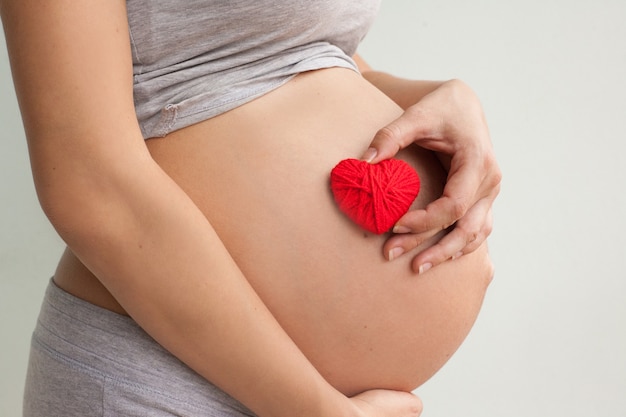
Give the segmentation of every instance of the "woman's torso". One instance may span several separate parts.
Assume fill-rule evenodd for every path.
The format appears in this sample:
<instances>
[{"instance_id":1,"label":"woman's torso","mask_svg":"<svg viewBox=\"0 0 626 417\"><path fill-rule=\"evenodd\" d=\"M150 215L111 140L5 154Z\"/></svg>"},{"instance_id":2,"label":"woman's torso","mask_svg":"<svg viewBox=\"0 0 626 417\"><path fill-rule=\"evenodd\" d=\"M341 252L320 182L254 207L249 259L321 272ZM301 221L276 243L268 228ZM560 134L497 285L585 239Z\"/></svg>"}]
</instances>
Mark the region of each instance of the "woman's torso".
<instances>
[{"instance_id":1,"label":"woman's torso","mask_svg":"<svg viewBox=\"0 0 626 417\"><path fill-rule=\"evenodd\" d=\"M417 277L410 269L410 254L389 263L381 256L385 236L370 235L357 227L338 211L329 189L329 171L343 158L358 158L366 148L375 132L401 114L401 109L352 70L335 68L304 73L276 90L227 113L170 134L166 137L146 141L154 158L191 197L209 219L240 268L283 327L324 376L341 391L349 394L372 388L414 389L441 367L459 345L474 322L492 273L485 247ZM58 285L81 298L119 312L124 312L100 284L69 254L61 262L55 278ZM413 207L423 207L439 195L446 177L433 154L412 149L398 155L416 167L422 178L422 190Z\"/></svg>"}]
</instances>

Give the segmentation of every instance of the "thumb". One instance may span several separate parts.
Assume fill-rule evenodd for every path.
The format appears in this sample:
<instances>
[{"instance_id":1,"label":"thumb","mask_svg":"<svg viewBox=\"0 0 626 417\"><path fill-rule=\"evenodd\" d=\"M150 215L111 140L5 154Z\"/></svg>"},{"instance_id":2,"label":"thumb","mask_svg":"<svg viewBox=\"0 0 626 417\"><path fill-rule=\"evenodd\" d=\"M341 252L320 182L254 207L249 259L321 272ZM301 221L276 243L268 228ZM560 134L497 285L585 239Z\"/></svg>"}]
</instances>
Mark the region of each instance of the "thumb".
<instances>
[{"instance_id":1,"label":"thumb","mask_svg":"<svg viewBox=\"0 0 626 417\"><path fill-rule=\"evenodd\" d=\"M401 116L379 130L378 130L368 148L363 155L361 159L370 163L376 163L393 157L402 149L413 143L420 133L421 125L418 118L407 111Z\"/></svg>"}]
</instances>

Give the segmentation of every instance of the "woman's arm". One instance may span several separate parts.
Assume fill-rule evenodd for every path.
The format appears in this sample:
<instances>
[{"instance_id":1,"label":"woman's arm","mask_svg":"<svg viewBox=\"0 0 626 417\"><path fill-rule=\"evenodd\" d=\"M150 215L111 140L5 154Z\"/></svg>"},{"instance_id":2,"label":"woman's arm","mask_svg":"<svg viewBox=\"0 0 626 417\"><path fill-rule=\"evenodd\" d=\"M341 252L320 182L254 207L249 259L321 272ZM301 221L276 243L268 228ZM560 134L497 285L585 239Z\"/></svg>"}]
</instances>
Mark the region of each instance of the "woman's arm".
<instances>
[{"instance_id":1,"label":"woman's arm","mask_svg":"<svg viewBox=\"0 0 626 417\"><path fill-rule=\"evenodd\" d=\"M206 219L190 199L153 161L140 134L133 108L131 54L124 1L2 0L0 6L15 83L27 137L35 184L42 207L57 231L76 255L101 281L136 321L162 345L202 375L241 401L261 416L321 416L366 415L394 416L419 401L408 394L380 393L379 397L394 404L395 409L384 403L373 412L359 398L350 401L335 390L322 378L281 328L250 286Z\"/></svg>"},{"instance_id":2,"label":"woman's arm","mask_svg":"<svg viewBox=\"0 0 626 417\"><path fill-rule=\"evenodd\" d=\"M386 242L383 249L386 257L392 260L411 250L442 229L454 225L454 229L433 246L416 255L413 261L414 271L422 272L449 259L453 259L476 250L487 238L492 228L492 205L500 189L501 173L495 158L481 104L472 90L460 80L442 81L422 81L399 78L389 74L374 70L357 54L354 59L365 78L392 99L406 111L403 115L377 133L362 159L375 163L394 156L399 150L413 144L435 151L448 171L448 180L442 196L422 210L411 211L398 221L394 229L395 235Z\"/></svg>"},{"instance_id":3,"label":"woman's arm","mask_svg":"<svg viewBox=\"0 0 626 417\"><path fill-rule=\"evenodd\" d=\"M385 72L375 70L359 55L357 54L352 57L359 69L363 77L389 97L404 110L415 104L427 95L431 93L444 84L444 81L418 80L411 80L397 77Z\"/></svg>"}]
</instances>

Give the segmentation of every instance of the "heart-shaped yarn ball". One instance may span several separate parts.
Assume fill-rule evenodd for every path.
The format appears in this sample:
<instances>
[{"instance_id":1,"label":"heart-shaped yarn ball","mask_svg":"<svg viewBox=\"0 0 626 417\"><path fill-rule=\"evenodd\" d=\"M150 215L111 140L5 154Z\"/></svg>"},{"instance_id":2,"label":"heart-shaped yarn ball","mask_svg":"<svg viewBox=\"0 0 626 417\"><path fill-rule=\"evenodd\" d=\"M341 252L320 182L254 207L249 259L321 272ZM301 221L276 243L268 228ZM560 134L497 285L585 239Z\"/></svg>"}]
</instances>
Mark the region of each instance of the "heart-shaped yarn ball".
<instances>
[{"instance_id":1,"label":"heart-shaped yarn ball","mask_svg":"<svg viewBox=\"0 0 626 417\"><path fill-rule=\"evenodd\" d=\"M420 180L416 171L406 162L396 159L390 159L374 164L355 159L341 160L332 170L330 176L330 184L335 200L342 211L357 224L366 230L378 234L388 232L398 220L406 213L420 191Z\"/></svg>"}]
</instances>

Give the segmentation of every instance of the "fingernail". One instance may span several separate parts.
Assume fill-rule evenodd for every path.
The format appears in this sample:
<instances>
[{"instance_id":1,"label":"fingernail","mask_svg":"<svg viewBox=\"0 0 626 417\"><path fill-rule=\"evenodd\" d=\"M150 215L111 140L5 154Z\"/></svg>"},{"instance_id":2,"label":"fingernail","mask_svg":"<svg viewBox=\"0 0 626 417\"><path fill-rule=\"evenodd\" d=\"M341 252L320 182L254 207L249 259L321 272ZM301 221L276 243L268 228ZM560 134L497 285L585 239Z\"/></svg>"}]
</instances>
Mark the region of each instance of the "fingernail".
<instances>
[{"instance_id":1,"label":"fingernail","mask_svg":"<svg viewBox=\"0 0 626 417\"><path fill-rule=\"evenodd\" d=\"M464 252L460 251L458 252L454 255L453 255L451 259L454 260L459 258L464 255L463 254L463 253Z\"/></svg>"},{"instance_id":2,"label":"fingernail","mask_svg":"<svg viewBox=\"0 0 626 417\"><path fill-rule=\"evenodd\" d=\"M377 154L377 150L375 148L371 147L367 149L362 158L365 161L369 163L375 158Z\"/></svg>"},{"instance_id":3,"label":"fingernail","mask_svg":"<svg viewBox=\"0 0 626 417\"><path fill-rule=\"evenodd\" d=\"M399 247L397 247L392 249L391 249L388 254L389 261L392 261L402 255L404 252L403 248Z\"/></svg>"},{"instance_id":4,"label":"fingernail","mask_svg":"<svg viewBox=\"0 0 626 417\"><path fill-rule=\"evenodd\" d=\"M404 226L396 225L393 229L393 233L401 234L404 233L408 233L411 231L408 227Z\"/></svg>"},{"instance_id":5,"label":"fingernail","mask_svg":"<svg viewBox=\"0 0 626 417\"><path fill-rule=\"evenodd\" d=\"M420 266L418 270L418 274L422 274L432 268L433 265L430 263L426 263L421 265Z\"/></svg>"}]
</instances>

